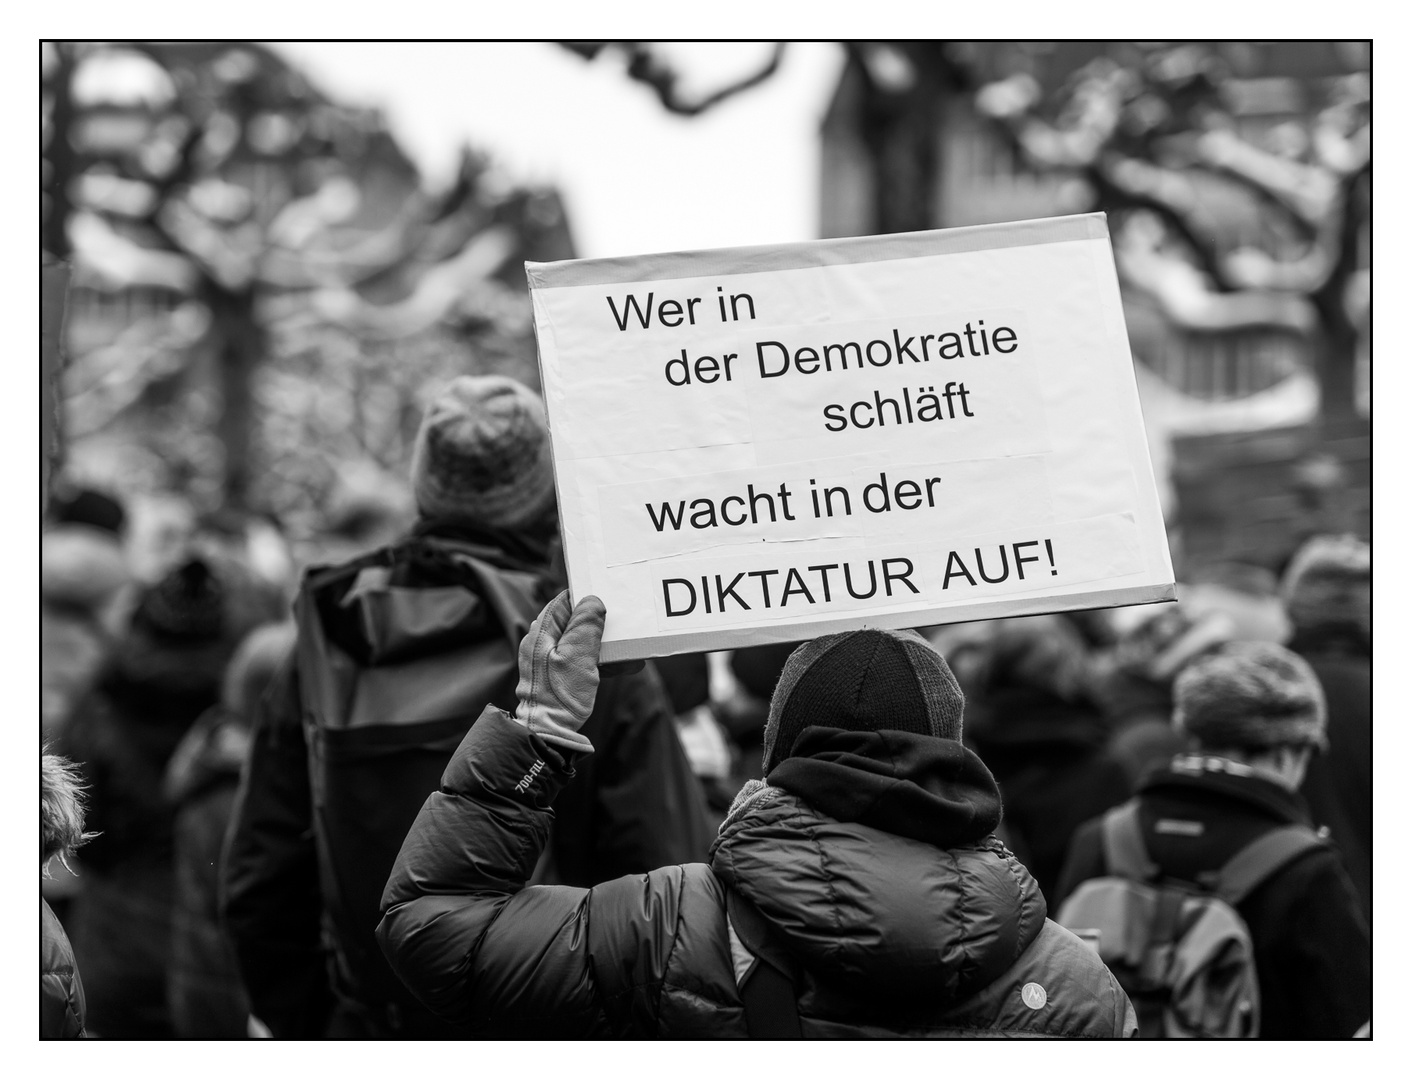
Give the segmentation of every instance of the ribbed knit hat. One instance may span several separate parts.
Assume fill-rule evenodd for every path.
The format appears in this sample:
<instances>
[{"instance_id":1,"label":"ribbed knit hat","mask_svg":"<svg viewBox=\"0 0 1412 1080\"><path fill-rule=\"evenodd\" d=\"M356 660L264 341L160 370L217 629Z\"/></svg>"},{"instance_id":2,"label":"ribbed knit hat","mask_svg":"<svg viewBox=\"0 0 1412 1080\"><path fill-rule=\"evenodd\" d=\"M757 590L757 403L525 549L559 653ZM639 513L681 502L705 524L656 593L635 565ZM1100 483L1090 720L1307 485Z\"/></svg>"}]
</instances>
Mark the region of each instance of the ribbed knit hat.
<instances>
[{"instance_id":1,"label":"ribbed knit hat","mask_svg":"<svg viewBox=\"0 0 1412 1080\"><path fill-rule=\"evenodd\" d=\"M964 696L943 657L914 631L866 629L821 637L797 647L786 662L773 695L764 733L763 768L766 774L791 754L796 738L807 727L817 725L855 731L902 731L960 741Z\"/></svg>"},{"instance_id":2,"label":"ribbed knit hat","mask_svg":"<svg viewBox=\"0 0 1412 1080\"><path fill-rule=\"evenodd\" d=\"M1324 692L1315 673L1300 656L1274 642L1231 642L1194 661L1179 674L1174 685L1174 727L1195 737L1205 748L1261 750L1284 746L1324 746L1327 720Z\"/></svg>"},{"instance_id":3,"label":"ribbed knit hat","mask_svg":"<svg viewBox=\"0 0 1412 1080\"><path fill-rule=\"evenodd\" d=\"M543 522L554 504L554 481L547 425L542 399L530 389L506 376L463 376L455 379L431 401L418 432L412 460L412 483L417 505L425 519L511 529Z\"/></svg>"},{"instance_id":4,"label":"ribbed knit hat","mask_svg":"<svg viewBox=\"0 0 1412 1080\"><path fill-rule=\"evenodd\" d=\"M1371 547L1352 535L1333 536L1313 536L1296 553L1286 571L1281 591L1291 621L1297 630L1352 629L1371 639Z\"/></svg>"}]
</instances>

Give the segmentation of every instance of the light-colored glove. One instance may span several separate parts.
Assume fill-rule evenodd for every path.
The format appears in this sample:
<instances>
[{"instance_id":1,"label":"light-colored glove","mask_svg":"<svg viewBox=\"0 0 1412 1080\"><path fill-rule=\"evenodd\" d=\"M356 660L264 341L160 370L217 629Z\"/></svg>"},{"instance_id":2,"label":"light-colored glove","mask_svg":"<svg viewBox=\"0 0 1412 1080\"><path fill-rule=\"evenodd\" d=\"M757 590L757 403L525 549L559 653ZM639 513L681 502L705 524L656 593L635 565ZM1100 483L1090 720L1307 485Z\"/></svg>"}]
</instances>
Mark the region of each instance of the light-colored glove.
<instances>
[{"instance_id":1,"label":"light-colored glove","mask_svg":"<svg viewBox=\"0 0 1412 1080\"><path fill-rule=\"evenodd\" d=\"M606 616L605 604L596 596L586 596L571 608L567 589L546 605L521 642L518 655L519 675L515 720L547 742L567 751L592 752L591 742L578 731L591 715L599 683L598 660Z\"/></svg>"}]
</instances>

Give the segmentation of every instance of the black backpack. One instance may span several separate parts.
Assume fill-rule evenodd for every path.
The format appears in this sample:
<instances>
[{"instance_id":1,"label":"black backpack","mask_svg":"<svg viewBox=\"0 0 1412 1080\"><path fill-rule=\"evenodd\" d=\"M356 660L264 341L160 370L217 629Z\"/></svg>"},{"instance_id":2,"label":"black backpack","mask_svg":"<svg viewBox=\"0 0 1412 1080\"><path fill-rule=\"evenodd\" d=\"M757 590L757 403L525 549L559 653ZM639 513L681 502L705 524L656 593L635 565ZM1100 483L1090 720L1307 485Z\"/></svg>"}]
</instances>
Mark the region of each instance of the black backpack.
<instances>
[{"instance_id":1,"label":"black backpack","mask_svg":"<svg viewBox=\"0 0 1412 1080\"><path fill-rule=\"evenodd\" d=\"M1131 800L1104 815L1103 838L1107 875L1085 881L1062 904L1055 921L1092 943L1129 996L1137 1013L1140 1038L1255 1038L1259 1032L1260 1011L1258 982L1250 933L1236 907L1269 877L1309 849L1325 845L1321 836L1304 825L1289 825L1270 830L1232 856L1225 865L1198 884L1167 879L1148 855L1137 816L1137 801Z\"/></svg>"},{"instance_id":2,"label":"black backpack","mask_svg":"<svg viewBox=\"0 0 1412 1080\"><path fill-rule=\"evenodd\" d=\"M443 1028L415 1001L387 964L374 937L383 889L404 838L429 794L433 793L453 752L487 703L514 710L518 643L555 587L537 567L510 562L501 551L423 535L336 567L309 570L295 605L302 721L307 745L314 829L326 922L340 997L365 1008L375 1028L416 1035L425 1023L433 1033Z\"/></svg>"}]
</instances>

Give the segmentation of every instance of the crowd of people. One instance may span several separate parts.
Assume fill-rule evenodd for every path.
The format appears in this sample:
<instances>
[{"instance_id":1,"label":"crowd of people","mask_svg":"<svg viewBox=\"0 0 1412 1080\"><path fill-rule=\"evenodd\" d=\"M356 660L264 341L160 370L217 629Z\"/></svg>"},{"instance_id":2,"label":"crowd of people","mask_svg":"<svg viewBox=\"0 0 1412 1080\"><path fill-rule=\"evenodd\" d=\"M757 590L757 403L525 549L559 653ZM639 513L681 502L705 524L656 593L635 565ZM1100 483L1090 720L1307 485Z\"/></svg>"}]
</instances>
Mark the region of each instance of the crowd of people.
<instances>
[{"instance_id":1,"label":"crowd of people","mask_svg":"<svg viewBox=\"0 0 1412 1080\"><path fill-rule=\"evenodd\" d=\"M568 601L543 403L508 377L458 377L431 400L416 439L407 516L393 503L350 511L299 573L270 520L226 513L193 518L158 566L133 560L127 510L114 494L59 486L50 501L42 550L41 1035L121 1038L793 1037L1224 1034L1335 1039L1368 1033L1371 1020L1371 563L1369 545L1349 536L1310 538L1281 573L1244 567L1179 585L1177 605L1047 615L899 631L857 630L792 644L600 667L601 601ZM1092 915L1100 884L1130 879L1155 906L1142 931L1171 956L1193 956L1189 930L1211 895L1227 899L1231 946L1178 988L1170 969L1155 980L1138 934ZM1230 866L1256 866L1241 889L1224 890Z\"/></svg>"}]
</instances>

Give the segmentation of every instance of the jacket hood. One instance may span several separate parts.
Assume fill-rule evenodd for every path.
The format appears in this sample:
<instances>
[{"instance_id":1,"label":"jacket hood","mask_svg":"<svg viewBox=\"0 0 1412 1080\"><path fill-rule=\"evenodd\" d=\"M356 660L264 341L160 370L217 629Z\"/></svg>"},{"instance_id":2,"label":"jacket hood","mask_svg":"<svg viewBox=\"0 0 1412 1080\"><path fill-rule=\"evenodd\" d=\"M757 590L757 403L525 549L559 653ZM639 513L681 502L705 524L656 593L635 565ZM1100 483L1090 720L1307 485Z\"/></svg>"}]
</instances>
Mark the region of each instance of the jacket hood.
<instances>
[{"instance_id":1,"label":"jacket hood","mask_svg":"<svg viewBox=\"0 0 1412 1080\"><path fill-rule=\"evenodd\" d=\"M808 764L780 773L793 757L775 769L766 784L749 785L724 823L712 854L712 870L756 905L809 976L829 992L872 1003L879 1009L904 1012L924 1000L932 1007L968 997L1003 973L1040 933L1047 912L1044 900L1030 873L989 833L999 819L999 798L991 775L971 752L950 741L910 736L938 746L930 756L900 733L852 733L814 727L795 746ZM917 806L930 806L920 817L943 845L894 831L898 819Z\"/></svg>"},{"instance_id":2,"label":"jacket hood","mask_svg":"<svg viewBox=\"0 0 1412 1080\"><path fill-rule=\"evenodd\" d=\"M974 753L956 741L896 730L856 731L820 726L806 727L795 740L793 752L769 773L769 782L806 800L820 812L841 821L856 822L945 848L977 841L992 832L1001 818L1000 792L989 770Z\"/></svg>"},{"instance_id":3,"label":"jacket hood","mask_svg":"<svg viewBox=\"0 0 1412 1080\"><path fill-rule=\"evenodd\" d=\"M1310 814L1302 795L1251 771L1248 766L1216 756L1196 752L1176 756L1169 763L1146 774L1138 788L1139 795L1198 791L1222 796L1249 809L1256 809L1279 821L1311 825Z\"/></svg>"},{"instance_id":4,"label":"jacket hood","mask_svg":"<svg viewBox=\"0 0 1412 1080\"><path fill-rule=\"evenodd\" d=\"M535 589L540 569L512 557L496 546L478 544L469 536L445 536L438 532L419 531L417 535L337 566L317 566L306 575L305 586L325 636L365 668L402 664L476 641L508 635L517 645L529 624L518 615L528 602L507 595L507 589Z\"/></svg>"},{"instance_id":5,"label":"jacket hood","mask_svg":"<svg viewBox=\"0 0 1412 1080\"><path fill-rule=\"evenodd\" d=\"M336 567L317 567L310 571L305 581L325 635L364 667L400 664L445 651L447 647L509 634L516 645L528 626L521 616L527 602L507 595L507 589L535 590L539 585L543 569L514 557L479 535L443 535L444 530L422 530L412 537Z\"/></svg>"}]
</instances>

